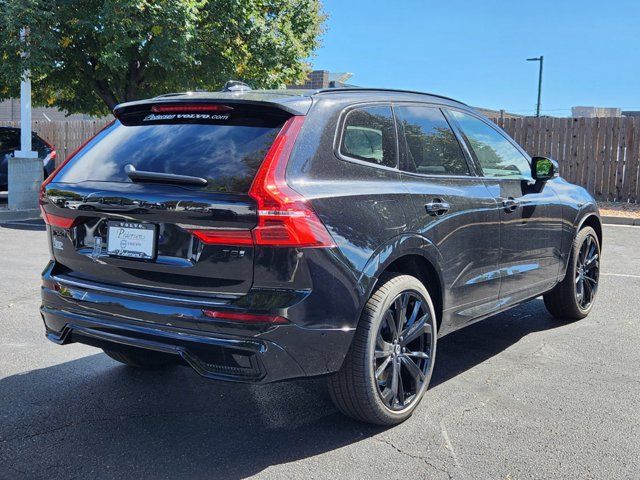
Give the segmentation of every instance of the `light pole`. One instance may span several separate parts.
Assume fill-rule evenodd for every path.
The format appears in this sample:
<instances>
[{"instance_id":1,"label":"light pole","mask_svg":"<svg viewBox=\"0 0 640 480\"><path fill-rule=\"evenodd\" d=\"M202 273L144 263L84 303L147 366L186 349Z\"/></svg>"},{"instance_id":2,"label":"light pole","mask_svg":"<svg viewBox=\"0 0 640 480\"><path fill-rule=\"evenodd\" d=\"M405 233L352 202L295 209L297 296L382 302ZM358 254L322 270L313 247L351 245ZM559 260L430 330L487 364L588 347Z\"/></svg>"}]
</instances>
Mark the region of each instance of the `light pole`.
<instances>
[{"instance_id":1,"label":"light pole","mask_svg":"<svg viewBox=\"0 0 640 480\"><path fill-rule=\"evenodd\" d=\"M30 71L25 67L21 80L21 117L20 121L21 133L21 139L20 150L15 151L13 157L9 159L8 168L8 183L9 187L8 204L9 210L37 211L38 205L38 191L43 178L43 169L42 162L38 157L38 153L32 150L31 115L31 86ZM29 28L21 28L20 39L23 45L22 58L26 59L28 55Z\"/></svg>"},{"instance_id":2,"label":"light pole","mask_svg":"<svg viewBox=\"0 0 640 480\"><path fill-rule=\"evenodd\" d=\"M539 62L539 68L538 89L537 104L536 113L536 117L540 117L541 103L542 81L543 68L543 64L544 56L539 56L541 57L528 58L527 61L535 61Z\"/></svg>"}]
</instances>

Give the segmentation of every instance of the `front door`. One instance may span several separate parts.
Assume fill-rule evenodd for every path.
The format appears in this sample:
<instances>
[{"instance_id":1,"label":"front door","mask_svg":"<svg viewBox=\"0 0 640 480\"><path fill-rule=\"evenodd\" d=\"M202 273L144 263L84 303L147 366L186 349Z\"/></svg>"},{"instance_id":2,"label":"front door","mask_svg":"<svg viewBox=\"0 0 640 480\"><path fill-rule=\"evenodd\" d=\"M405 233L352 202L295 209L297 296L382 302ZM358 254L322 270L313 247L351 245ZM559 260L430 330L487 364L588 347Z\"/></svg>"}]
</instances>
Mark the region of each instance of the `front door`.
<instances>
[{"instance_id":1,"label":"front door","mask_svg":"<svg viewBox=\"0 0 640 480\"><path fill-rule=\"evenodd\" d=\"M543 182L534 182L531 175L530 161L527 155L494 125L466 112L450 109L451 115L463 133L485 178L486 186L498 204L501 222L500 297L505 306L544 292L553 286L557 280L561 259L561 208L558 197L550 186Z\"/></svg>"}]
</instances>

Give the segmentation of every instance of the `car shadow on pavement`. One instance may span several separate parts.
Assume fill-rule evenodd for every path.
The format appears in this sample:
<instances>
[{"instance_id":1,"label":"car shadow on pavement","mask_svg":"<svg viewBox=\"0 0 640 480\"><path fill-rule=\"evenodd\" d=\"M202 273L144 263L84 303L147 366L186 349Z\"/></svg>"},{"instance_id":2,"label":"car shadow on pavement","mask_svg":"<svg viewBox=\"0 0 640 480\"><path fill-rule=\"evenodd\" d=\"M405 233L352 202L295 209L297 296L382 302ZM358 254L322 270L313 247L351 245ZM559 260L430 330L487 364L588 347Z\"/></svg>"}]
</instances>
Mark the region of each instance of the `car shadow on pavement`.
<instances>
[{"instance_id":1,"label":"car shadow on pavement","mask_svg":"<svg viewBox=\"0 0 640 480\"><path fill-rule=\"evenodd\" d=\"M46 231L46 226L41 219L31 219L27 220L20 220L8 221L0 222L0 229L24 230L41 231Z\"/></svg>"},{"instance_id":2,"label":"car shadow on pavement","mask_svg":"<svg viewBox=\"0 0 640 480\"><path fill-rule=\"evenodd\" d=\"M166 371L138 371L119 365L103 354L95 354L60 364L0 379L0 478L86 478L244 478L258 473L269 467L319 455L360 441L383 431L381 427L369 426L346 419L332 405L323 379L319 378L266 385L243 385L203 380L188 368L176 367ZM497 354L529 333L557 326L546 313L538 300L442 338L432 385L438 385ZM322 460L318 459L317 468L322 468Z\"/></svg>"},{"instance_id":3,"label":"car shadow on pavement","mask_svg":"<svg viewBox=\"0 0 640 480\"><path fill-rule=\"evenodd\" d=\"M439 340L437 347L437 360L429 388L433 388L498 354L507 348L515 344L523 337L534 332L548 330L561 327L567 323L556 320L547 312L542 299L538 298L507 311L478 322L445 336Z\"/></svg>"}]
</instances>

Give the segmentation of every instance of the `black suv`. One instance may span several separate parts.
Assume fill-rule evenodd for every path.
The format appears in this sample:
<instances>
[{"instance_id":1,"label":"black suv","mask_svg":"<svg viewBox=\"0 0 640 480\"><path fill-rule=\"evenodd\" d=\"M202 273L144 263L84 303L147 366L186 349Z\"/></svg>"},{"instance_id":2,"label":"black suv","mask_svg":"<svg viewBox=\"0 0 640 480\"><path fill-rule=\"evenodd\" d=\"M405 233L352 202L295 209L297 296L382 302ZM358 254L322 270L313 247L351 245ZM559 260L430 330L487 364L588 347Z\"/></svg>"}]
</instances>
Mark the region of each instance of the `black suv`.
<instances>
[{"instance_id":1,"label":"black suv","mask_svg":"<svg viewBox=\"0 0 640 480\"><path fill-rule=\"evenodd\" d=\"M20 150L20 139L21 131L19 128L7 127L0 127L0 191L5 191L8 187L8 168L9 158L11 158L16 150ZM38 154L43 163L43 178L47 178L53 171L55 167L56 152L53 146L33 132L32 135L32 147Z\"/></svg>"},{"instance_id":2,"label":"black suv","mask_svg":"<svg viewBox=\"0 0 640 480\"><path fill-rule=\"evenodd\" d=\"M590 312L597 291L602 230L596 204L586 191L561 179L555 161L541 157L532 158L493 123L460 102L435 95L380 89L332 89L315 91L265 91L175 94L120 105L113 110L117 120L96 136L42 187L41 206L48 226L51 260L43 273L42 308L48 339L60 344L79 342L100 347L115 360L137 367L156 367L181 362L207 378L247 382L268 382L306 376L328 375L330 392L340 411L363 421L392 425L408 417L422 398L432 374L438 337L540 295L555 318L580 319Z\"/></svg>"}]
</instances>

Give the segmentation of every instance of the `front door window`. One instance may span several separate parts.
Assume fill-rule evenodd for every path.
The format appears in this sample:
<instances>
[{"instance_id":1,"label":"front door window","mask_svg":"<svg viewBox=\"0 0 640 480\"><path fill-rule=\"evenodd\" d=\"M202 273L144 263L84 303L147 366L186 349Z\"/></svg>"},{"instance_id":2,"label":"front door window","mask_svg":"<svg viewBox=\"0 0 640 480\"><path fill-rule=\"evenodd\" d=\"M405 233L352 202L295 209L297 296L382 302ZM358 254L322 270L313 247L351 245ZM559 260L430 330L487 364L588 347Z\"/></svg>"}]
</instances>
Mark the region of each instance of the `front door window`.
<instances>
[{"instance_id":1,"label":"front door window","mask_svg":"<svg viewBox=\"0 0 640 480\"><path fill-rule=\"evenodd\" d=\"M500 133L482 120L462 112L453 110L451 113L467 138L477 158L485 177L532 180L529 161L515 146Z\"/></svg>"}]
</instances>

